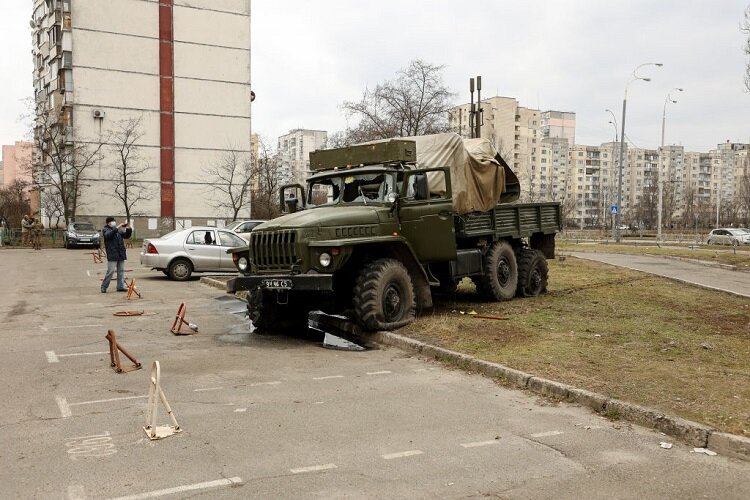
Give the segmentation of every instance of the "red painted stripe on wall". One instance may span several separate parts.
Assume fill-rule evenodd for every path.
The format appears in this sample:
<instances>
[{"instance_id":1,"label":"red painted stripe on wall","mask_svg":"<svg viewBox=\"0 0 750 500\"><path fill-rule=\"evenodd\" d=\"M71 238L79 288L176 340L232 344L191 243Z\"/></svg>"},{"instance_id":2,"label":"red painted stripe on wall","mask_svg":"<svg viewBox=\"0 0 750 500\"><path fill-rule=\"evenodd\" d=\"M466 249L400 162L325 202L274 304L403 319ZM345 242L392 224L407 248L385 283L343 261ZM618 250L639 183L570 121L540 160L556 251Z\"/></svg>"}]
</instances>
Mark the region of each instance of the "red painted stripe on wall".
<instances>
[{"instance_id":1,"label":"red painted stripe on wall","mask_svg":"<svg viewBox=\"0 0 750 500\"><path fill-rule=\"evenodd\" d=\"M175 214L175 194L174 190L175 164L174 144L175 140L174 109L174 53L173 20L173 0L159 0L159 57L160 79L160 144L161 148L160 161L161 196L161 217L173 218Z\"/></svg>"}]
</instances>

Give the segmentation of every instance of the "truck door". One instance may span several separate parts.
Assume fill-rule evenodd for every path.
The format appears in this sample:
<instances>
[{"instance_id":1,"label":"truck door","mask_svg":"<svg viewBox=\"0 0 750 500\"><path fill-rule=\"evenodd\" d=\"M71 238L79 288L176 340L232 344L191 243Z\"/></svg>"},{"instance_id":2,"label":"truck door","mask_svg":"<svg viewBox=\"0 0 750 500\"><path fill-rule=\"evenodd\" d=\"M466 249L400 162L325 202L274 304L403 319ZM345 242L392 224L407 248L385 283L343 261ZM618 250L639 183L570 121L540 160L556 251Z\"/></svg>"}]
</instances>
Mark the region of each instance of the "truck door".
<instances>
[{"instance_id":1,"label":"truck door","mask_svg":"<svg viewBox=\"0 0 750 500\"><path fill-rule=\"evenodd\" d=\"M402 235L408 240L421 262L431 262L456 260L456 247L450 179L445 169L427 169L405 173L402 184L399 215Z\"/></svg>"}]
</instances>

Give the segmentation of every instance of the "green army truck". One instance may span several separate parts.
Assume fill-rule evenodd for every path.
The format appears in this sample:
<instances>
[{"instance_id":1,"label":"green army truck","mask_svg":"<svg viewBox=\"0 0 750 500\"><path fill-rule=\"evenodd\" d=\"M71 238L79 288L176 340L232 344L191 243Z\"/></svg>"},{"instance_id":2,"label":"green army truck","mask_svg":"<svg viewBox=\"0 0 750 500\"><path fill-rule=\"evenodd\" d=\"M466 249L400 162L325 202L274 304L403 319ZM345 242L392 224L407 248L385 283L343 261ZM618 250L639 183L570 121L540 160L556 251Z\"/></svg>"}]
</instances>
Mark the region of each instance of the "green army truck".
<instances>
[{"instance_id":1,"label":"green army truck","mask_svg":"<svg viewBox=\"0 0 750 500\"><path fill-rule=\"evenodd\" d=\"M438 134L313 152L309 155L313 173L304 185L282 186L280 198L285 214L256 227L250 235L249 247L230 249L240 274L227 283L228 292L248 291L248 315L257 328L268 330L305 324L310 311L320 309L326 312L347 314L367 330L393 330L414 321L416 311L431 308L433 292L451 293L462 278L471 278L483 299L494 301L509 300L516 296L534 296L546 291L548 269L546 259L554 258L556 232L562 228L560 203L516 203L520 190L517 178L487 139L465 140L454 134Z\"/></svg>"}]
</instances>

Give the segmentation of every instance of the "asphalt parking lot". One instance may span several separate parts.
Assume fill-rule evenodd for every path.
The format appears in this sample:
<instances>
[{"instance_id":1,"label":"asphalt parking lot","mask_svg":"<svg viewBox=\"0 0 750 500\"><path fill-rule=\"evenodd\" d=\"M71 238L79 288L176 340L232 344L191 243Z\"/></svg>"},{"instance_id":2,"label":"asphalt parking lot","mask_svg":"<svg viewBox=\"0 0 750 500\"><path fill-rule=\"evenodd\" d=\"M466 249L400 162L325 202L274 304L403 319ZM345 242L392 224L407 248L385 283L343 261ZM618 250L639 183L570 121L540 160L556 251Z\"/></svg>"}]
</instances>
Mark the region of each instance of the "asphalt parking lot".
<instances>
[{"instance_id":1,"label":"asphalt parking lot","mask_svg":"<svg viewBox=\"0 0 750 500\"><path fill-rule=\"evenodd\" d=\"M0 250L0 363L2 367L0 433L0 498L15 498L483 498L750 498L750 464L725 457L691 453L691 448L675 442L672 449L660 449L659 442L670 440L656 432L604 419L586 409L551 402L499 386L491 380L412 357L394 348L349 352L322 349L318 340L301 335L258 336L239 313L244 305L199 282L176 283L139 266L136 249L130 249L129 274L144 298L128 302L123 293L100 294L98 285L106 265L96 264L87 252L59 250ZM143 430L152 361L161 365L161 385L183 432L159 441L150 441ZM144 369L119 375L110 368L106 330L114 329L120 342L143 364ZM196 336L173 336L169 330L180 303L187 304L186 318L200 327ZM145 310L144 316L124 318L111 315L120 310ZM159 407L159 425L168 423L163 407Z\"/></svg>"}]
</instances>

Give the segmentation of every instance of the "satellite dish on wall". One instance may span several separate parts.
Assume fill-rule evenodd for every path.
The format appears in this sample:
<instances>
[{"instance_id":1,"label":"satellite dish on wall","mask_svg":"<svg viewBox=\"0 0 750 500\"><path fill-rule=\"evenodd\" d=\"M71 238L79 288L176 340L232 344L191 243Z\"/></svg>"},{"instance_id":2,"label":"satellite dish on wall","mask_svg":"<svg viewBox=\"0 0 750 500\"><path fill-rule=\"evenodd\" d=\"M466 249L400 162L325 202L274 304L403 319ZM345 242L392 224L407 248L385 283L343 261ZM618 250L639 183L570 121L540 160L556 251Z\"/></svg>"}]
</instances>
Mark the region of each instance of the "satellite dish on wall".
<instances>
[{"instance_id":1,"label":"satellite dish on wall","mask_svg":"<svg viewBox=\"0 0 750 500\"><path fill-rule=\"evenodd\" d=\"M34 20L30 18L29 23L30 28L35 29L37 28L37 26Z\"/></svg>"},{"instance_id":2,"label":"satellite dish on wall","mask_svg":"<svg viewBox=\"0 0 750 500\"><path fill-rule=\"evenodd\" d=\"M254 101L256 96L255 92L251 90L251 96L250 94L251 99L250 99L252 103Z\"/></svg>"}]
</instances>

